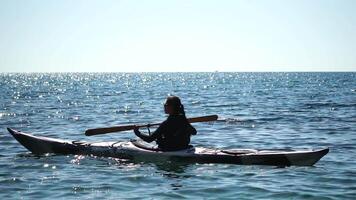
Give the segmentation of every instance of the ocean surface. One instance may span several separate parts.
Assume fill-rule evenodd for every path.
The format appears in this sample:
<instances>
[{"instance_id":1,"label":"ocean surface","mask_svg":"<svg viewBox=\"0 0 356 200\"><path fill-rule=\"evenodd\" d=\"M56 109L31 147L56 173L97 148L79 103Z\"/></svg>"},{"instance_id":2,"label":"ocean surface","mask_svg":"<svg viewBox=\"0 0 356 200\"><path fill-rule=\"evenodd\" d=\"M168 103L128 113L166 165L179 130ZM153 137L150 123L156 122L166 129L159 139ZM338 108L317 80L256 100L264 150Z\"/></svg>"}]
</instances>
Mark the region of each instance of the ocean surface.
<instances>
[{"instance_id":1,"label":"ocean surface","mask_svg":"<svg viewBox=\"0 0 356 200\"><path fill-rule=\"evenodd\" d=\"M356 73L215 73L58 73L0 74L0 199L156 199L184 198L189 199L356 199ZM188 117L216 114L223 120L212 123L198 123L194 125L198 131L197 135L192 137L192 145L216 148L307 149L330 148L330 152L313 167L242 166L227 164L198 164L134 162L127 160L74 155L64 156L33 156L7 133L6 126L37 135L75 140L100 141L118 141L136 138L132 131L88 137L83 134L86 129L113 125L160 122L165 119L162 104L169 93L181 97Z\"/></svg>"}]
</instances>

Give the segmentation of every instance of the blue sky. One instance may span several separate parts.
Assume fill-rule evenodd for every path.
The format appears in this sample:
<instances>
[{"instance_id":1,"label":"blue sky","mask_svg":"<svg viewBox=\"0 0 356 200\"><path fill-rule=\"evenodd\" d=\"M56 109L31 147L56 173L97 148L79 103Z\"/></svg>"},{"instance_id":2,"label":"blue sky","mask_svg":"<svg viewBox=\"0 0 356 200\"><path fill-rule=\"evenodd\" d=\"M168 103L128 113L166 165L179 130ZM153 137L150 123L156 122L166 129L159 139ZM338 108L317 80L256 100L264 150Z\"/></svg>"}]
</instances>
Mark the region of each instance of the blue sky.
<instances>
[{"instance_id":1,"label":"blue sky","mask_svg":"<svg viewBox=\"0 0 356 200\"><path fill-rule=\"evenodd\" d=\"M356 1L352 0L228 0L215 1L201 0L149 0L133 0L129 1L109 0L94 1L90 0L60 0L0 0L0 72L130 72L153 71L316 71L356 71Z\"/></svg>"}]
</instances>

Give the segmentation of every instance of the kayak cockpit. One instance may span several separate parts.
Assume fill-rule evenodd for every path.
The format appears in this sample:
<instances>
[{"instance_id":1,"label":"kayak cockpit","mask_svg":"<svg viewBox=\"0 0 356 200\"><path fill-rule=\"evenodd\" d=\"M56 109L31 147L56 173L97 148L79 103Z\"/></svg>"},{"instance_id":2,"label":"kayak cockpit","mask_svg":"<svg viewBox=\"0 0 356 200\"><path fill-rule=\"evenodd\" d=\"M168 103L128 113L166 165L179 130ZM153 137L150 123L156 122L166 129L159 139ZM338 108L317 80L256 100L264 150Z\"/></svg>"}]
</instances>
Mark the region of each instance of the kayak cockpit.
<instances>
[{"instance_id":1,"label":"kayak cockpit","mask_svg":"<svg viewBox=\"0 0 356 200\"><path fill-rule=\"evenodd\" d=\"M189 145L189 147L185 149L176 150L172 151L165 151L153 145L148 144L143 142L144 141L138 140L130 140L130 141L135 147L146 150L150 151L159 152L172 152L179 151L177 152L185 151L190 152L195 149L194 148L192 145Z\"/></svg>"}]
</instances>

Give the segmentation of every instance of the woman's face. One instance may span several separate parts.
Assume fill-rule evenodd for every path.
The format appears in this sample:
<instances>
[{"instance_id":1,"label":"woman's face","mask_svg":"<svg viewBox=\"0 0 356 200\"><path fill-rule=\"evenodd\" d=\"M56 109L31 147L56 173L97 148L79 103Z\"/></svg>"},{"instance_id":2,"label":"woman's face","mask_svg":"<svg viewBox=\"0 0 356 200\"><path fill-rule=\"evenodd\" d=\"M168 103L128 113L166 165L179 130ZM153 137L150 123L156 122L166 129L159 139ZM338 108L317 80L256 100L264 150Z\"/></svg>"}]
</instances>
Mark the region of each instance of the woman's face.
<instances>
[{"instance_id":1,"label":"woman's face","mask_svg":"<svg viewBox=\"0 0 356 200\"><path fill-rule=\"evenodd\" d=\"M167 100L164 104L164 111L166 114L170 114L168 115L174 114L174 110L172 106L168 104L167 105Z\"/></svg>"}]
</instances>

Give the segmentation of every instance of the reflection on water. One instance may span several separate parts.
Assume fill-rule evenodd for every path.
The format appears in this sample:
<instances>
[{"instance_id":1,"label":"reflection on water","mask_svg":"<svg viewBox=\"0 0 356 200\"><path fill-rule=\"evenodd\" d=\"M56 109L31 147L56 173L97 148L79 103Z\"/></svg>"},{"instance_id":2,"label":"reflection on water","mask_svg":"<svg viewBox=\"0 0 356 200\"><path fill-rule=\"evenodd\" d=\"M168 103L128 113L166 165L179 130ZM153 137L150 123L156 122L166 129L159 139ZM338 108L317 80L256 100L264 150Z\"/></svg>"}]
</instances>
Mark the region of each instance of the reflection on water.
<instances>
[{"instance_id":1,"label":"reflection on water","mask_svg":"<svg viewBox=\"0 0 356 200\"><path fill-rule=\"evenodd\" d=\"M155 163L155 165L157 168L161 173L161 174L170 178L189 178L190 176L186 174L185 175L185 170L192 164L182 162L166 161L168 162Z\"/></svg>"}]
</instances>

